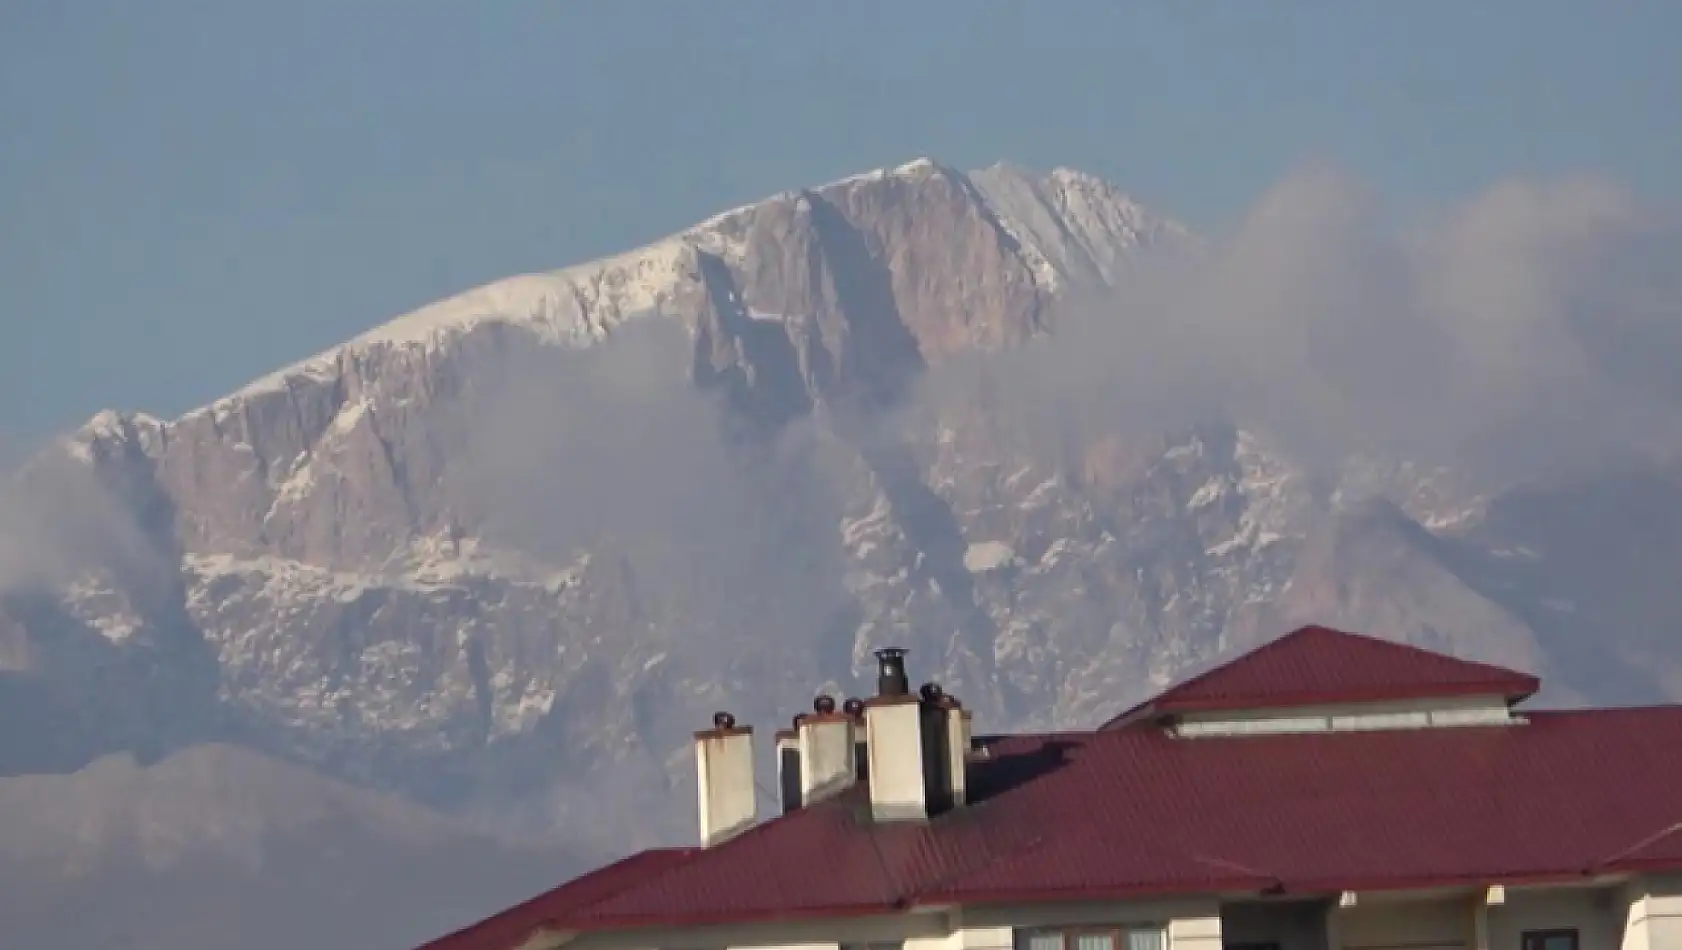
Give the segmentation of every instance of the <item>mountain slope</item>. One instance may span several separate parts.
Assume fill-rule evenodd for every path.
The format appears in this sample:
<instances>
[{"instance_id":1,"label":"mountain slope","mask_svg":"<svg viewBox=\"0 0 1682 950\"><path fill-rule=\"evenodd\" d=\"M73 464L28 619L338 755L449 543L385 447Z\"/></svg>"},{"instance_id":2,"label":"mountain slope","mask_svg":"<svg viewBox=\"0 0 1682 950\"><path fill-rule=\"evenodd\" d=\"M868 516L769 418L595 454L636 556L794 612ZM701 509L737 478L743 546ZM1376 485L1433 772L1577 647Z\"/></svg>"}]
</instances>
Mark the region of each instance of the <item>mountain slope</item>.
<instances>
[{"instance_id":1,"label":"mountain slope","mask_svg":"<svg viewBox=\"0 0 1682 950\"><path fill-rule=\"evenodd\" d=\"M1409 462L1358 458L1331 470L1239 416L1141 428L1127 406L1040 398L1061 383L1055 363L1031 358L1157 256L1202 254L1201 240L1096 178L1062 168L1042 177L1003 165L968 175L924 159L731 210L647 247L557 272L511 278L418 310L172 421L103 412L23 479L30 510L104 511L55 569L18 584L0 609L0 701L79 710L40 734L0 737L0 770L71 769L102 753L224 741L285 755L337 777L513 827L555 827L576 843L613 850L688 837L692 823L685 737L717 707L755 723L780 723L820 689L857 690L871 648L896 640L994 729L1095 722L1199 663L1303 620L1331 621L1549 672L1569 653L1541 619L1567 576L1518 587L1494 566L1509 494ZM1664 651L1631 639L1607 672L1566 684L1589 693ZM1100 313L1125 330L1128 311Z\"/></svg>"},{"instance_id":2,"label":"mountain slope","mask_svg":"<svg viewBox=\"0 0 1682 950\"><path fill-rule=\"evenodd\" d=\"M0 810L10 817L0 835L0 907L9 947L74 945L167 948L189 947L408 946L508 904L584 866L589 858L498 841L400 801L325 780L308 771L227 746L195 746L143 768L126 755L103 758L74 774L0 778Z\"/></svg>"}]
</instances>

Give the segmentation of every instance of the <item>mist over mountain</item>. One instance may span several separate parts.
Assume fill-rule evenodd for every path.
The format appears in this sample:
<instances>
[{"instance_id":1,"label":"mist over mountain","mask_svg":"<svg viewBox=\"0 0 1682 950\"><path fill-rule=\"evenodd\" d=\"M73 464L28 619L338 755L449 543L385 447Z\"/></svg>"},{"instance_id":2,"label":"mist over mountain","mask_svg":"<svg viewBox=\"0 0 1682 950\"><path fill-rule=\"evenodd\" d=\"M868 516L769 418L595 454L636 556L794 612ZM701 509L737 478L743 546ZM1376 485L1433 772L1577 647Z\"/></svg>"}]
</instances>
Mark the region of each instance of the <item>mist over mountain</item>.
<instances>
[{"instance_id":1,"label":"mist over mountain","mask_svg":"<svg viewBox=\"0 0 1682 950\"><path fill-rule=\"evenodd\" d=\"M309 771L229 746L202 744L146 766L125 755L105 756L73 774L0 777L0 808L9 818L0 829L0 913L8 946L86 945L165 950L182 947L411 946L502 908L511 893L534 892L589 866L598 855L577 855L493 838L396 799L326 780Z\"/></svg>"},{"instance_id":2,"label":"mist over mountain","mask_svg":"<svg viewBox=\"0 0 1682 950\"><path fill-rule=\"evenodd\" d=\"M1339 168L1308 165L1275 186L1228 234L1196 235L1090 174L997 166L966 174L926 158L732 209L647 247L555 272L514 277L417 310L170 421L106 411L23 466L0 507L0 791L9 814L42 814L27 854L80 855L77 874L36 874L37 857L8 865L44 908L142 893L133 926L175 946L225 946L225 932L176 933L165 911L214 878L238 927L329 896L302 868L332 840L347 841L346 874L399 897L457 885L413 877L432 854L459 847L490 904L522 898L521 864L480 834L536 835L568 860L689 839L695 818L687 736L720 707L769 731L824 691L862 692L873 647L909 646L914 672L959 694L985 731L1091 725L1218 656L1312 620L1544 673L1550 702L1682 699L1682 602L1672 578L1682 550L1682 292L1678 230L1611 185L1589 180L1504 182L1450 210L1392 209ZM160 870L136 840L175 839L137 816L175 802L240 803L228 834ZM403 935L375 895L313 918L377 943ZM236 776L279 769L296 791L276 799L243 790ZM82 826L115 843L77 851ZM295 822L286 810L352 799ZM259 899L281 881L301 892Z\"/></svg>"}]
</instances>

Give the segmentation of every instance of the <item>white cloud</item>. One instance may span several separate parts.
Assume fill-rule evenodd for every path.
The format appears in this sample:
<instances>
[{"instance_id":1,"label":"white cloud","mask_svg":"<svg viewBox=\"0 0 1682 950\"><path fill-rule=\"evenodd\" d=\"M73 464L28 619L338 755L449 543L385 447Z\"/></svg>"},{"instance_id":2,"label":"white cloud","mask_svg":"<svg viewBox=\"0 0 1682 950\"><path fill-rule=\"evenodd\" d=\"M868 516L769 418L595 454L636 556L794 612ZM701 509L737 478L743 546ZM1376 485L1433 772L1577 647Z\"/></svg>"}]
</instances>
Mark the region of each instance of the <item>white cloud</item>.
<instances>
[{"instance_id":1,"label":"white cloud","mask_svg":"<svg viewBox=\"0 0 1682 950\"><path fill-rule=\"evenodd\" d=\"M1083 302L1060 316L1056 336L1023 352L977 361L931 377L927 391L937 399L972 399L982 380L1023 429L1157 429L1228 417L1270 430L1313 461L1330 463L1351 451L1378 451L1467 467L1504 478L1563 469L1682 441L1677 412L1682 403L1682 256L1675 228L1643 212L1631 196L1607 183L1584 179L1505 182L1446 212L1398 218L1362 183L1332 165L1310 165L1281 181L1199 259L1146 262L1108 300Z\"/></svg>"}]
</instances>

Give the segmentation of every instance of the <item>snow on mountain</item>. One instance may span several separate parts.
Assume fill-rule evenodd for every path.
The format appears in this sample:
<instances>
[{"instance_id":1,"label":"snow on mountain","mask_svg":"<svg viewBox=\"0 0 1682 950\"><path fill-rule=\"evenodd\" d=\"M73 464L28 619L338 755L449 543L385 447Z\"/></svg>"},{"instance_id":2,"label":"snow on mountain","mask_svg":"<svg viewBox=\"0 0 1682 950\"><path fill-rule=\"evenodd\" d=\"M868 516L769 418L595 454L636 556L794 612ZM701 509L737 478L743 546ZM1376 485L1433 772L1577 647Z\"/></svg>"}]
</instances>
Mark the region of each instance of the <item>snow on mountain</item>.
<instances>
[{"instance_id":1,"label":"snow on mountain","mask_svg":"<svg viewBox=\"0 0 1682 950\"><path fill-rule=\"evenodd\" d=\"M233 400L281 388L292 378L326 379L345 355L367 353L384 346L432 345L491 321L528 331L547 344L585 345L600 339L621 321L640 315L671 314L703 281L696 255L712 255L731 267L740 268L749 255L749 234L757 217L770 206L802 203L806 191L788 192L714 216L675 235L634 250L557 271L508 277L426 306L373 329L340 346L260 378L228 398ZM1120 257L1141 246L1191 237L1183 227L1150 214L1103 180L1061 167L1042 179L1002 164L967 178L927 157L845 178L809 190L831 200L858 188L879 189L886 183L915 184L931 176L950 177L978 190L1007 234L1030 239L1024 250L1049 292L1071 282L1112 279Z\"/></svg>"},{"instance_id":2,"label":"snow on mountain","mask_svg":"<svg viewBox=\"0 0 1682 950\"><path fill-rule=\"evenodd\" d=\"M971 179L995 210L1009 233L1019 242L1043 285L1057 290L1069 285L1111 284L1116 281L1127 258L1141 248L1176 243L1192 247L1196 239L1186 228L1143 208L1109 182L1088 174L1059 166L1043 178L1004 162L971 174Z\"/></svg>"}]
</instances>

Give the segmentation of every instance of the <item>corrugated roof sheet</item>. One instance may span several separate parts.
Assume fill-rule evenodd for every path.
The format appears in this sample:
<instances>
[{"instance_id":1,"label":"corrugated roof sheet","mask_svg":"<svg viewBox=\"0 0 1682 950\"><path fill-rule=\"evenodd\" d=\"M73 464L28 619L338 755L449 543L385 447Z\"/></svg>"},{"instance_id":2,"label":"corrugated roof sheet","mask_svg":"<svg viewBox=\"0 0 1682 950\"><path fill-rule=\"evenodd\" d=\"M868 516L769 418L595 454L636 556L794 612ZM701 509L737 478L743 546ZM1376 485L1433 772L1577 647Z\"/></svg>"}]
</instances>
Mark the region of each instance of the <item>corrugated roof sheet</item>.
<instances>
[{"instance_id":1,"label":"corrugated roof sheet","mask_svg":"<svg viewBox=\"0 0 1682 950\"><path fill-rule=\"evenodd\" d=\"M1541 686L1537 677L1497 666L1460 659L1409 645L1312 625L1293 632L1179 684L1112 720L1106 727L1129 722L1141 713L1156 715L1208 711L1359 702L1387 701L1471 695L1501 695L1515 702L1534 694Z\"/></svg>"},{"instance_id":2,"label":"corrugated roof sheet","mask_svg":"<svg viewBox=\"0 0 1682 950\"><path fill-rule=\"evenodd\" d=\"M1082 899L1237 891L1301 893L1570 879L1619 870L1682 869L1682 706L1531 713L1523 724L1390 731L1176 738L1146 722L1107 731L987 738L988 758L971 765L971 804L921 824L872 824L862 788L770 821L712 849L654 852L580 879L507 913L515 923L490 922L430 946L430 950L506 950L536 926L596 930L894 912L925 904Z\"/></svg>"},{"instance_id":3,"label":"corrugated roof sheet","mask_svg":"<svg viewBox=\"0 0 1682 950\"><path fill-rule=\"evenodd\" d=\"M662 852L585 877L512 912L518 924L466 932L429 950L503 950L540 923L571 931L892 912L927 903L1047 900L1246 890L1302 893L1574 878L1609 870L1682 866L1682 706L1639 709L1534 713L1524 726L1178 739L1148 727L1075 735L1012 737L991 742L994 760L976 765L978 802L923 824L871 824L860 790L766 823L710 850Z\"/></svg>"},{"instance_id":4,"label":"corrugated roof sheet","mask_svg":"<svg viewBox=\"0 0 1682 950\"><path fill-rule=\"evenodd\" d=\"M516 947L533 933L550 922L563 918L612 895L618 890L643 881L659 870L671 867L700 850L696 848L649 849L632 855L575 879L562 887L554 889L478 923L425 944L420 950L477 950Z\"/></svg>"}]
</instances>

